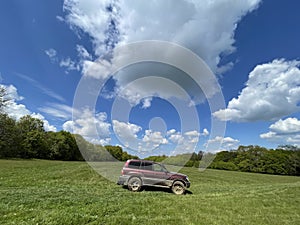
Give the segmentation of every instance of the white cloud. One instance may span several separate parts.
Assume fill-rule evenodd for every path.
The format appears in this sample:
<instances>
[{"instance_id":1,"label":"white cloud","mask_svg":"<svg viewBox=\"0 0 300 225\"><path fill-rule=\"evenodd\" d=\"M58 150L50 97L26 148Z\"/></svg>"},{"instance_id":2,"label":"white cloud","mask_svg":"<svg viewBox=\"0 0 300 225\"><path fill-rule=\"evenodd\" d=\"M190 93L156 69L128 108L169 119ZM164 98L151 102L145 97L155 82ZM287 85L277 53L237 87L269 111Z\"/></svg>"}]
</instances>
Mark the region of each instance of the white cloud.
<instances>
[{"instance_id":1,"label":"white cloud","mask_svg":"<svg viewBox=\"0 0 300 225\"><path fill-rule=\"evenodd\" d=\"M291 61L286 61L283 59L277 59L272 62L256 66L252 72L250 72L248 80L245 87L237 98L232 99L228 104L226 109L217 111L213 115L219 119L225 121L247 122L263 120L274 120L293 113L299 111L300 107L297 105L300 101L300 72L299 68L300 62L295 60Z\"/></svg>"},{"instance_id":2,"label":"white cloud","mask_svg":"<svg viewBox=\"0 0 300 225\"><path fill-rule=\"evenodd\" d=\"M172 129L167 132L168 138L169 140L175 144L176 144L174 151L172 151L172 155L187 153L191 153L195 151L196 148L199 141L199 138L201 134L197 131L195 130L184 132L183 134L173 129Z\"/></svg>"},{"instance_id":3,"label":"white cloud","mask_svg":"<svg viewBox=\"0 0 300 225\"><path fill-rule=\"evenodd\" d=\"M49 103L44 106L39 108L40 111L47 114L57 118L65 119L66 120L70 120L72 117L72 113L74 109L71 107L67 105L55 103Z\"/></svg>"},{"instance_id":4,"label":"white cloud","mask_svg":"<svg viewBox=\"0 0 300 225\"><path fill-rule=\"evenodd\" d=\"M5 88L7 96L7 99L10 99L14 101L20 101L24 99L24 97L19 95L17 91L17 88L15 86L11 85L6 86L2 85L1 86Z\"/></svg>"},{"instance_id":5,"label":"white cloud","mask_svg":"<svg viewBox=\"0 0 300 225\"><path fill-rule=\"evenodd\" d=\"M57 51L55 49L51 48L47 50L45 50L45 54L49 57L51 61L56 61Z\"/></svg>"},{"instance_id":6,"label":"white cloud","mask_svg":"<svg viewBox=\"0 0 300 225\"><path fill-rule=\"evenodd\" d=\"M110 130L111 124L107 122L107 116L105 112L95 113L95 114L90 110L86 108L80 112L78 111L74 112L74 114L73 121L70 120L65 122L63 125L63 129L67 131L69 131L73 133L82 135L83 137L89 141L98 140L98 141L102 140L106 141L110 139Z\"/></svg>"},{"instance_id":7,"label":"white cloud","mask_svg":"<svg viewBox=\"0 0 300 225\"><path fill-rule=\"evenodd\" d=\"M151 102L152 98L150 97L146 98L143 99L143 103L142 108L145 109L150 107L151 106Z\"/></svg>"},{"instance_id":8,"label":"white cloud","mask_svg":"<svg viewBox=\"0 0 300 225\"><path fill-rule=\"evenodd\" d=\"M270 126L270 130L271 130L277 133L285 134L296 133L300 133L300 121L296 118L288 118L284 120L281 119L275 123Z\"/></svg>"},{"instance_id":9,"label":"white cloud","mask_svg":"<svg viewBox=\"0 0 300 225\"><path fill-rule=\"evenodd\" d=\"M109 72L111 67L111 63L106 60L100 60L96 61L84 60L82 63L82 74L84 74L86 76L104 80L108 78L110 74Z\"/></svg>"},{"instance_id":10,"label":"white cloud","mask_svg":"<svg viewBox=\"0 0 300 225\"><path fill-rule=\"evenodd\" d=\"M64 9L67 13L66 19L74 30L78 28L87 33L92 37L95 47L95 53L99 56L107 49L107 45L113 45L108 41L120 40L120 44L144 40L163 40L176 42L194 51L206 61L215 72L220 59L220 54L228 53L234 51L234 32L236 28L236 24L240 21L242 17L256 8L260 1L256 0L235 1L235 0L208 1L179 0L175 3L169 0L161 1L148 1L130 0L111 3L111 1L83 0L66 0L64 4ZM113 19L117 31L108 29ZM107 6L111 6L111 10L107 10Z\"/></svg>"},{"instance_id":11,"label":"white cloud","mask_svg":"<svg viewBox=\"0 0 300 225\"><path fill-rule=\"evenodd\" d=\"M179 0L175 5L173 1L149 1L141 3L139 0L133 0L128 3L128 1L121 1L120 6L120 19L118 28L123 35L121 41L126 43L136 41L153 39L160 40L173 41L191 49L206 61L211 68L215 71L220 60L220 54L234 51L234 33L236 25L243 16L254 9L258 5L259 1L252 0L248 1L236 1L232 0L214 1L209 1Z\"/></svg>"},{"instance_id":12,"label":"white cloud","mask_svg":"<svg viewBox=\"0 0 300 225\"><path fill-rule=\"evenodd\" d=\"M153 130L145 130L143 133L142 127L135 124L113 120L113 127L114 131L122 146L131 150L137 151L141 153L149 153L155 150L163 150L164 146L172 147L174 150L172 154L180 154L194 151L199 139L200 133L196 131L189 131L182 134L174 129L172 129L166 132L166 136L164 136L162 132Z\"/></svg>"},{"instance_id":13,"label":"white cloud","mask_svg":"<svg viewBox=\"0 0 300 225\"><path fill-rule=\"evenodd\" d=\"M127 122L122 122L115 120L112 121L114 131L117 136L123 145L128 148L129 147L134 148L134 146L136 147L138 143L138 137L137 133L141 131L142 129L142 127L138 126L138 125Z\"/></svg>"},{"instance_id":14,"label":"white cloud","mask_svg":"<svg viewBox=\"0 0 300 225\"><path fill-rule=\"evenodd\" d=\"M92 58L92 57L88 51L82 46L81 45L77 45L76 47L78 54L78 55L80 59L84 59L91 60Z\"/></svg>"},{"instance_id":15,"label":"white cloud","mask_svg":"<svg viewBox=\"0 0 300 225\"><path fill-rule=\"evenodd\" d=\"M56 16L56 19L60 22L65 22L64 18L60 16Z\"/></svg>"},{"instance_id":16,"label":"white cloud","mask_svg":"<svg viewBox=\"0 0 300 225\"><path fill-rule=\"evenodd\" d=\"M146 148L152 148L150 149L156 148L163 144L168 144L168 140L167 139L163 137L162 133L158 131L146 130L143 139L142 139L145 144L146 142Z\"/></svg>"},{"instance_id":17,"label":"white cloud","mask_svg":"<svg viewBox=\"0 0 300 225\"><path fill-rule=\"evenodd\" d=\"M64 5L64 10L67 14L65 19L76 33L84 32L92 38L94 54L99 58L94 62L87 58L81 62L83 67L82 72L83 75L99 79L107 79L116 64L121 60L114 50L106 56L107 51L126 44L138 41L147 40L158 40L174 42L190 49L204 59L204 60L214 72L224 72L233 66L232 61L225 65L218 65L221 59L221 55L226 55L234 51L234 33L238 23L243 16L257 8L259 4L260 0L247 0L243 1L229 0L212 1L178 0L175 5L171 0L157 1L152 0L148 1L132 0L126 1L122 0L113 2L106 0L102 1L94 0L65 0ZM182 97L182 92L178 93L178 89L166 86L158 92L153 91L153 85L148 85L144 83L140 83L131 89L124 90L116 89L121 91L120 95L128 99L131 104L138 104L145 97L154 96L158 96L166 99L170 96ZM172 74L171 78L177 77L177 83L189 89L193 93L199 93L202 102L204 96L199 90L193 90L191 83L187 83L186 76L179 76ZM115 76L117 87L123 87L128 84L128 80L124 79L125 76ZM146 74L140 74L136 75L137 71L133 71L129 79L138 79L138 76L142 77ZM144 108L150 107L151 103L150 99L146 99L143 103ZM155 67L145 70L151 75L156 75L154 71ZM198 101L193 100L194 104L199 104L199 98ZM87 51L83 54L88 56ZM188 99L190 103L192 99ZM213 84L211 88L213 91Z\"/></svg>"},{"instance_id":18,"label":"white cloud","mask_svg":"<svg viewBox=\"0 0 300 225\"><path fill-rule=\"evenodd\" d=\"M31 117L36 118L42 120L44 125L44 129L47 131L51 131L56 132L57 130L55 126L49 124L49 123L45 118L44 116L38 113L33 113L32 112Z\"/></svg>"},{"instance_id":19,"label":"white cloud","mask_svg":"<svg viewBox=\"0 0 300 225\"><path fill-rule=\"evenodd\" d=\"M68 14L66 20L71 26L75 30L79 28L90 35L93 39L95 47L95 51L98 56L106 50L104 43L106 36L106 32L108 25L110 14L107 10L107 6L112 2L109 0L103 0L99 1L95 0L85 0L81 1L71 0L64 0L64 9Z\"/></svg>"},{"instance_id":20,"label":"white cloud","mask_svg":"<svg viewBox=\"0 0 300 225\"><path fill-rule=\"evenodd\" d=\"M31 113L26 107L25 105L17 103L17 102L22 100L25 98L18 94L17 89L15 86L11 85L6 86L4 85L0 85L2 86L6 89L7 97L9 100L10 98L9 104L6 105L4 109L4 112L8 114L10 116L18 120L22 117L26 115L30 115Z\"/></svg>"},{"instance_id":21,"label":"white cloud","mask_svg":"<svg viewBox=\"0 0 300 225\"><path fill-rule=\"evenodd\" d=\"M213 147L216 143L216 146L220 145L219 149L213 149L215 150L210 149L210 152L214 152L225 151L231 150L237 148L240 140L234 139L231 137L224 137L216 136L215 138L211 139L210 138L204 146L212 145Z\"/></svg>"},{"instance_id":22,"label":"white cloud","mask_svg":"<svg viewBox=\"0 0 300 225\"><path fill-rule=\"evenodd\" d=\"M203 136L208 136L209 135L209 131L205 128L204 128L202 133L200 134Z\"/></svg>"},{"instance_id":23,"label":"white cloud","mask_svg":"<svg viewBox=\"0 0 300 225\"><path fill-rule=\"evenodd\" d=\"M50 124L48 120L46 120L44 116L38 113L33 113L23 104L19 104L18 101L20 101L24 99L25 98L19 95L16 87L12 85L4 86L6 85L0 85L5 88L7 93L7 97L10 99L9 104L5 105L4 112L11 117L16 119L17 120L18 120L22 117L28 115L32 116L33 118L37 118L43 121L44 127L46 131L56 131L56 127Z\"/></svg>"},{"instance_id":24,"label":"white cloud","mask_svg":"<svg viewBox=\"0 0 300 225\"><path fill-rule=\"evenodd\" d=\"M270 131L266 133L261 134L260 137L263 139L280 144L291 144L300 145L300 121L296 118L288 118L284 120L281 119L276 122L269 127Z\"/></svg>"},{"instance_id":25,"label":"white cloud","mask_svg":"<svg viewBox=\"0 0 300 225\"><path fill-rule=\"evenodd\" d=\"M59 64L60 68L61 67L67 68L66 69L67 74L68 72L73 70L78 71L80 70L80 66L74 61L72 61L70 57L68 57L66 58L61 60Z\"/></svg>"}]
</instances>

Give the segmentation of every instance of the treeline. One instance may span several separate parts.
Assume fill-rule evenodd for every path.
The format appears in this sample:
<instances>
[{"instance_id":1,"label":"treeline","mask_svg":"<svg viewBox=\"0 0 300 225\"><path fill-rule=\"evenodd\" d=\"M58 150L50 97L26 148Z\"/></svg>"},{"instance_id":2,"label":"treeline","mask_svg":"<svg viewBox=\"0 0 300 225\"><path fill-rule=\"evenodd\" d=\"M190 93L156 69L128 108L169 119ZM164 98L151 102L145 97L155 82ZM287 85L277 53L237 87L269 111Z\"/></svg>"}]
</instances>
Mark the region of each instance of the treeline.
<instances>
[{"instance_id":1,"label":"treeline","mask_svg":"<svg viewBox=\"0 0 300 225\"><path fill-rule=\"evenodd\" d=\"M252 172L272 174L289 175L300 175L300 148L293 146L285 145L287 146L280 146L276 149L268 149L258 146L252 146L240 146L237 150L233 151L225 151L217 153L215 158L213 162L210 166L210 168L228 170L248 172Z\"/></svg>"},{"instance_id":2,"label":"treeline","mask_svg":"<svg viewBox=\"0 0 300 225\"><path fill-rule=\"evenodd\" d=\"M218 152L215 157L209 168L215 169L236 171L251 172L271 174L286 175L300 175L300 148L293 146L288 145L280 146L276 149L268 149L258 146L249 145L251 146L241 146L236 150ZM190 167L199 167L200 160L202 159L204 152L201 151L197 153L177 155L168 157L164 155L165 156L151 156L145 159L160 162L162 161L167 164Z\"/></svg>"},{"instance_id":3,"label":"treeline","mask_svg":"<svg viewBox=\"0 0 300 225\"><path fill-rule=\"evenodd\" d=\"M120 146L114 146L108 145L104 146L98 145L93 144L87 141L81 136L77 134L74 136L76 140L78 148L80 149L82 154L87 161L125 161L129 159L136 159L139 157L128 154L125 150L124 152Z\"/></svg>"},{"instance_id":4,"label":"treeline","mask_svg":"<svg viewBox=\"0 0 300 225\"><path fill-rule=\"evenodd\" d=\"M17 121L4 113L0 113L0 158L19 158L30 159L32 158L43 159L73 161L80 161L84 160L91 161L111 161L115 160L122 161L133 158L138 158L123 151L121 147L117 146L107 146L95 145L86 141L81 135L74 135L67 131L51 132L46 132L44 128L43 123L40 119L34 118L29 115L23 117Z\"/></svg>"}]
</instances>

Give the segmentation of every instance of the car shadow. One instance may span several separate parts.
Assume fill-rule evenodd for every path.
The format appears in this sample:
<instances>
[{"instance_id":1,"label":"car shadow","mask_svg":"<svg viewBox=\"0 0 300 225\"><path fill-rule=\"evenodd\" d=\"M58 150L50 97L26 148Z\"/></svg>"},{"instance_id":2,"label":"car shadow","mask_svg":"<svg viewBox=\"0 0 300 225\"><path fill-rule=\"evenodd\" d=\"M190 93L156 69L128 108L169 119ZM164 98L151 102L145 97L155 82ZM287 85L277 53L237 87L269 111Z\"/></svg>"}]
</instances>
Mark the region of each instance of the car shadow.
<instances>
[{"instance_id":1,"label":"car shadow","mask_svg":"<svg viewBox=\"0 0 300 225\"><path fill-rule=\"evenodd\" d=\"M168 188L157 187L153 186L146 186L142 187L140 191L143 192L143 191L148 192L161 192L173 194L172 190ZM185 193L186 194L193 194L190 190L186 190ZM123 188L129 190L127 186L123 186Z\"/></svg>"}]
</instances>

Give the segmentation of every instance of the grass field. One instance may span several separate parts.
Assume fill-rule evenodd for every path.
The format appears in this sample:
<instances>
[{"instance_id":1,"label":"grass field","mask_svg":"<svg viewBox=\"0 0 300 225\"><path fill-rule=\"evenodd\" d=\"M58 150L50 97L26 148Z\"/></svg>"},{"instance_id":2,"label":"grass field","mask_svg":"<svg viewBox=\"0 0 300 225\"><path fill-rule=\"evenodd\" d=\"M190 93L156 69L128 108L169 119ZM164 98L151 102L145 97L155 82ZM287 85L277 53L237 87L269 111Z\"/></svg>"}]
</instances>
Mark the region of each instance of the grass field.
<instances>
[{"instance_id":1,"label":"grass field","mask_svg":"<svg viewBox=\"0 0 300 225\"><path fill-rule=\"evenodd\" d=\"M286 224L293 225L300 224L300 177L277 176L212 170L201 172L194 168L185 168L181 171L189 176L192 185L188 194L181 196L177 196L163 189L146 189L141 192L133 193L100 176L86 162L68 162L33 160L0 160L0 224L144 224L218 224L222 225L229 224L266 224L279 225Z\"/></svg>"}]
</instances>

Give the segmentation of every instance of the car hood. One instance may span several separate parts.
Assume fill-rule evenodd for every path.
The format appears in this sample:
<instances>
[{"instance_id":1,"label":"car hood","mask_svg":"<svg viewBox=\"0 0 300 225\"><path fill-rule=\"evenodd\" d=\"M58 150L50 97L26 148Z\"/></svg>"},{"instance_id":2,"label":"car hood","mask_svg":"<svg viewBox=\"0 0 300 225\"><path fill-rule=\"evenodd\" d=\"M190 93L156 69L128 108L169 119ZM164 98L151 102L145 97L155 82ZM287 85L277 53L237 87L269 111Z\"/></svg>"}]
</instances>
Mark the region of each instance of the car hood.
<instances>
[{"instance_id":1,"label":"car hood","mask_svg":"<svg viewBox=\"0 0 300 225\"><path fill-rule=\"evenodd\" d=\"M187 177L187 175L180 173L173 172L169 172L169 173L172 177L173 175L178 176Z\"/></svg>"}]
</instances>

